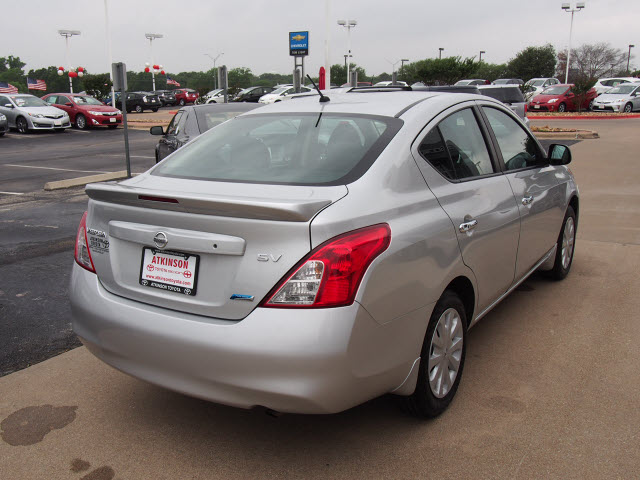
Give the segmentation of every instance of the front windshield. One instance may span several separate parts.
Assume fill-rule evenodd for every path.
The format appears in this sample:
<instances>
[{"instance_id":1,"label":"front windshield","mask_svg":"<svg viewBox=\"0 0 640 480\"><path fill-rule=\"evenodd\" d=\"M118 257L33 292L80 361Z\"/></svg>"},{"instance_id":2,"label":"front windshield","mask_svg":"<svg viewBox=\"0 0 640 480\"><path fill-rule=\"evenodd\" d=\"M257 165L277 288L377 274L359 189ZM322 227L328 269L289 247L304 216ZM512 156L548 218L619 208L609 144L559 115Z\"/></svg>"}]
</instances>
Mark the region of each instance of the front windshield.
<instances>
[{"instance_id":1,"label":"front windshield","mask_svg":"<svg viewBox=\"0 0 640 480\"><path fill-rule=\"evenodd\" d=\"M546 88L542 93L544 95L561 95L567 92L570 88L565 85L561 85L559 86L554 86Z\"/></svg>"},{"instance_id":2,"label":"front windshield","mask_svg":"<svg viewBox=\"0 0 640 480\"><path fill-rule=\"evenodd\" d=\"M102 102L101 102L94 98L89 96L72 96L73 100L76 104L81 105L103 105Z\"/></svg>"},{"instance_id":3,"label":"front windshield","mask_svg":"<svg viewBox=\"0 0 640 480\"><path fill-rule=\"evenodd\" d=\"M614 87L610 89L605 92L607 94L629 94L633 92L638 86L639 85L632 85L627 84L623 85L620 85L616 87Z\"/></svg>"},{"instance_id":4,"label":"front windshield","mask_svg":"<svg viewBox=\"0 0 640 480\"><path fill-rule=\"evenodd\" d=\"M325 113L320 117L315 113L289 113L241 116L218 125L174 153L152 171L153 175L214 181L299 185L334 185L348 183L363 174L373 162L402 125L401 120L390 117Z\"/></svg>"},{"instance_id":5,"label":"front windshield","mask_svg":"<svg viewBox=\"0 0 640 480\"><path fill-rule=\"evenodd\" d=\"M33 96L12 96L10 97L17 107L35 107L50 106L49 104L37 97Z\"/></svg>"}]
</instances>

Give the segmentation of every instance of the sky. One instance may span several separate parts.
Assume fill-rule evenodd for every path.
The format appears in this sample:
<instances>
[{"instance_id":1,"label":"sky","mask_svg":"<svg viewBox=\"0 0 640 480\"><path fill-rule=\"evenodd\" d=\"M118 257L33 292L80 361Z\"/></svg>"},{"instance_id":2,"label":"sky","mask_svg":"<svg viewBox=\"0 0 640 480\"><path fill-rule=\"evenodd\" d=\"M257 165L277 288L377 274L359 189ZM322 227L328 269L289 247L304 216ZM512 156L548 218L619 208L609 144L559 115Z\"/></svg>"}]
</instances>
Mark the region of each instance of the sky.
<instances>
[{"instance_id":1,"label":"sky","mask_svg":"<svg viewBox=\"0 0 640 480\"><path fill-rule=\"evenodd\" d=\"M150 47L144 33L160 33L165 37L153 41L153 54L156 64L162 64L168 72L205 71L213 67L213 61L206 54L213 56L223 53L215 65L226 64L228 68L247 67L255 74L270 72L287 74L293 70L293 57L289 57L288 36L289 31L309 31L309 55L305 59L305 71L315 73L325 62L326 1L330 4L329 26L330 64L343 63L347 47L347 30L336 23L340 19L354 19L358 25L351 30L351 48L354 62L363 67L369 76L392 71L392 64L403 58L414 61L437 56L439 47L444 48L443 56L476 57L484 49L483 60L492 63L505 63L523 48L551 43L557 50L566 48L569 41L570 14L561 9L562 0L406 0L395 2L388 0L319 0L315 1L245 0L238 2L207 0L191 0L179 3L160 0L106 0L108 4L113 60L125 62L128 70L141 71L146 62L152 62ZM81 35L69 39L70 66L83 66L93 73L108 72L108 61L105 22L105 0L40 0L20 1L1 0L3 20L0 30L0 56L15 55L28 64L24 70L65 65L65 40L56 32L60 29L81 30ZM575 14L572 42L573 47L586 43L607 42L627 52L629 44L635 44L632 55L640 48L640 0L585 0L587 8ZM632 59L631 65L640 65L639 61Z\"/></svg>"}]
</instances>

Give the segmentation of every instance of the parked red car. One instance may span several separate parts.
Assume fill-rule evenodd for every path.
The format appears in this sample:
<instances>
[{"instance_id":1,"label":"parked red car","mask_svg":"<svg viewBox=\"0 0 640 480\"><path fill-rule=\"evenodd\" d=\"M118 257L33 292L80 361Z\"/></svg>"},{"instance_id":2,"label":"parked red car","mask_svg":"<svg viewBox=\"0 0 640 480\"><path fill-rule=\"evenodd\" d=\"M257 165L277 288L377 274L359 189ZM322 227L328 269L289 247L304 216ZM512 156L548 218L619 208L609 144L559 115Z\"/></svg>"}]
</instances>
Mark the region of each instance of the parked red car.
<instances>
[{"instance_id":1,"label":"parked red car","mask_svg":"<svg viewBox=\"0 0 640 480\"><path fill-rule=\"evenodd\" d=\"M172 91L174 92L176 100L176 103L182 106L189 103L194 103L199 96L198 92L194 90L190 89L177 89Z\"/></svg>"},{"instance_id":2,"label":"parked red car","mask_svg":"<svg viewBox=\"0 0 640 480\"><path fill-rule=\"evenodd\" d=\"M554 111L561 112L578 110L578 107L583 110L590 109L592 102L597 96L595 88L591 88L586 95L582 96L577 95L573 92L574 84L557 84L547 88L541 93L533 97L528 106L528 111Z\"/></svg>"},{"instance_id":3,"label":"parked red car","mask_svg":"<svg viewBox=\"0 0 640 480\"><path fill-rule=\"evenodd\" d=\"M93 97L81 94L59 93L52 93L44 96L43 100L56 107L67 112L70 118L71 123L75 125L78 129L84 129L96 126L106 126L110 128L115 128L122 123L122 112L115 108L106 105Z\"/></svg>"}]
</instances>

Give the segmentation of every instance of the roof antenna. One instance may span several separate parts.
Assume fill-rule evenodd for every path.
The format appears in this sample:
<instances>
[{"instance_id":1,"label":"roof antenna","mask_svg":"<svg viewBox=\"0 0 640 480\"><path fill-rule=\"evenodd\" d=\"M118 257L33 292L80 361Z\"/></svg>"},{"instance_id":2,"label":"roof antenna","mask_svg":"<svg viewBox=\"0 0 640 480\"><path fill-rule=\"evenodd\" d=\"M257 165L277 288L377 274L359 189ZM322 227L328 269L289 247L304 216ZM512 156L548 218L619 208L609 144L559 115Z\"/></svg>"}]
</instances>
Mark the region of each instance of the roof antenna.
<instances>
[{"instance_id":1,"label":"roof antenna","mask_svg":"<svg viewBox=\"0 0 640 480\"><path fill-rule=\"evenodd\" d=\"M330 98L322 94L321 90L318 87L310 76L311 75L307 74L307 77L314 87L318 92L320 96L320 100L319 100L321 103L330 101Z\"/></svg>"}]
</instances>

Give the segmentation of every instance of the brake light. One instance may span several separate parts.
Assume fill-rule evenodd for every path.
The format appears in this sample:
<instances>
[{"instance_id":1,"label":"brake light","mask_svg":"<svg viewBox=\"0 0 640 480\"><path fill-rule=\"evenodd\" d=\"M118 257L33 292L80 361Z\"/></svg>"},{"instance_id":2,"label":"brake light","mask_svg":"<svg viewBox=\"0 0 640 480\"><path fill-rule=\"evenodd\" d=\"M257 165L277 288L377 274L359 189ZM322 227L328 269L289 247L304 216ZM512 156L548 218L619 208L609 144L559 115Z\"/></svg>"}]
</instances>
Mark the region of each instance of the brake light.
<instances>
[{"instance_id":1,"label":"brake light","mask_svg":"<svg viewBox=\"0 0 640 480\"><path fill-rule=\"evenodd\" d=\"M93 273L96 273L92 260L86 233L86 223L87 213L85 210L78 229L75 246L74 254L75 262L83 268Z\"/></svg>"},{"instance_id":2,"label":"brake light","mask_svg":"<svg viewBox=\"0 0 640 480\"><path fill-rule=\"evenodd\" d=\"M320 308L346 306L352 304L364 274L373 260L388 248L391 238L391 230L387 224L379 224L350 232L331 239L317 247L299 262L269 293L261 303L260 307L277 308L299 308L303 307Z\"/></svg>"}]
</instances>

